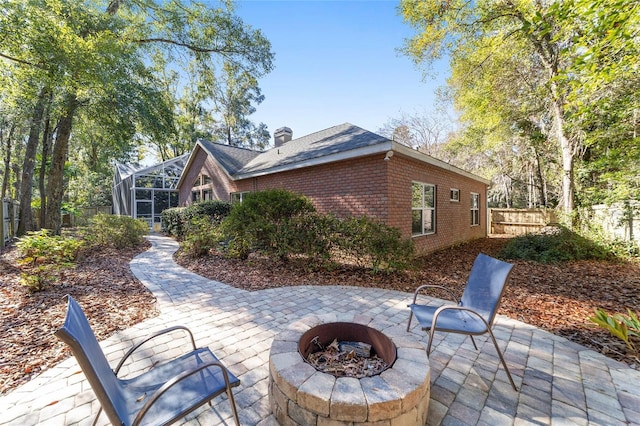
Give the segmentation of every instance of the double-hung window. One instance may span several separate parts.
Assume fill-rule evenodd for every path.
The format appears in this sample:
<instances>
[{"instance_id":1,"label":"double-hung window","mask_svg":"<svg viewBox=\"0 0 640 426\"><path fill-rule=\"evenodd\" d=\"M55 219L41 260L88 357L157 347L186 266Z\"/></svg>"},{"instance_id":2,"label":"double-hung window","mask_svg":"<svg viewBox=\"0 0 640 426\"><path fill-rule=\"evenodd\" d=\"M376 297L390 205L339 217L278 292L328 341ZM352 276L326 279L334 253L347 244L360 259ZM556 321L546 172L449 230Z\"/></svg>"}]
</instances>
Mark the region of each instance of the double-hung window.
<instances>
[{"instance_id":1,"label":"double-hung window","mask_svg":"<svg viewBox=\"0 0 640 426\"><path fill-rule=\"evenodd\" d=\"M478 193L471 193L470 205L471 215L471 226L475 226L480 224L480 197Z\"/></svg>"},{"instance_id":2,"label":"double-hung window","mask_svg":"<svg viewBox=\"0 0 640 426\"><path fill-rule=\"evenodd\" d=\"M234 192L230 194L230 200L232 204L234 204L241 203L246 195L250 193L250 191L244 191L240 192Z\"/></svg>"},{"instance_id":3,"label":"double-hung window","mask_svg":"<svg viewBox=\"0 0 640 426\"><path fill-rule=\"evenodd\" d=\"M435 211L436 189L435 185L415 182L412 185L412 235L415 236L435 233Z\"/></svg>"}]
</instances>

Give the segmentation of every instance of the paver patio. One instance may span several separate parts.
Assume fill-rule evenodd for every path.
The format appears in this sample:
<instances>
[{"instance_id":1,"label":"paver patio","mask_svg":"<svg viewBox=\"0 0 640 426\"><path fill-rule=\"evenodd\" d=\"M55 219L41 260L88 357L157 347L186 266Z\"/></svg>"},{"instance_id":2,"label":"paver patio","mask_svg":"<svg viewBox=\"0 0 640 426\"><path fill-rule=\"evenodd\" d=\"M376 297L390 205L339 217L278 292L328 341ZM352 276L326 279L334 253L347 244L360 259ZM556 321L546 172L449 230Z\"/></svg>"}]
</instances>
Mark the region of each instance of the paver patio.
<instances>
[{"instance_id":1,"label":"paver patio","mask_svg":"<svg viewBox=\"0 0 640 426\"><path fill-rule=\"evenodd\" d=\"M492 343L484 337L475 339L481 350L475 351L469 339L460 335L437 333L431 357L431 395L428 424L461 425L626 425L640 425L640 372L577 344L521 322L498 316L494 330L519 390L513 391L495 353ZM132 272L156 295L160 315L114 335L100 343L113 366L129 347L142 336L170 325L181 324L191 328L199 346L209 346L241 380L241 385L234 390L242 425L275 425L268 398L268 360L272 338L293 322L308 315L329 313L344 314L356 312L375 318L371 325L382 331L406 327L411 294L395 291L344 286L302 286L247 292L196 275L173 263L172 254L179 246L170 238L151 235L152 248L131 261ZM98 403L73 357L69 358L0 399L0 425L90 425L98 409ZM220 396L211 409L207 405L186 418L185 424L198 425L232 424L231 413L226 397ZM150 348L122 373L130 374L145 368L159 354L175 351L180 342L168 340ZM426 334L414 326L410 334L426 344ZM104 414L98 424L108 424Z\"/></svg>"}]
</instances>

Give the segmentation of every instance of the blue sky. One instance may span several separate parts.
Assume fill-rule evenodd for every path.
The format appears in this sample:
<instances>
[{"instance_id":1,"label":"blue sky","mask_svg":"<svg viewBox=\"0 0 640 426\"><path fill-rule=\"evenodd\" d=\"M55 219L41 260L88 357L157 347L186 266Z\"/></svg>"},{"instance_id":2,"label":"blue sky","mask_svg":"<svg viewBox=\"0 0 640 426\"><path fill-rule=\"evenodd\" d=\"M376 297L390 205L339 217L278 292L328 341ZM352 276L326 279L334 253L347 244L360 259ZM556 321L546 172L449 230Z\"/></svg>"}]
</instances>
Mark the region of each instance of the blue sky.
<instances>
[{"instance_id":1,"label":"blue sky","mask_svg":"<svg viewBox=\"0 0 640 426\"><path fill-rule=\"evenodd\" d=\"M412 35L412 30L397 13L398 1L382 0L343 1L339 0L237 0L236 13L248 24L261 30L270 41L275 55L275 69L260 80L260 86L265 98L251 118L255 123L264 122L271 133L279 127L286 126L292 128L295 138L339 124L349 122L375 132L391 118L398 118L402 112L410 114L434 110L435 89L444 84L448 71L446 64L439 65L437 78L428 77L423 80L423 70L416 68L411 59L397 52L404 40Z\"/></svg>"}]
</instances>

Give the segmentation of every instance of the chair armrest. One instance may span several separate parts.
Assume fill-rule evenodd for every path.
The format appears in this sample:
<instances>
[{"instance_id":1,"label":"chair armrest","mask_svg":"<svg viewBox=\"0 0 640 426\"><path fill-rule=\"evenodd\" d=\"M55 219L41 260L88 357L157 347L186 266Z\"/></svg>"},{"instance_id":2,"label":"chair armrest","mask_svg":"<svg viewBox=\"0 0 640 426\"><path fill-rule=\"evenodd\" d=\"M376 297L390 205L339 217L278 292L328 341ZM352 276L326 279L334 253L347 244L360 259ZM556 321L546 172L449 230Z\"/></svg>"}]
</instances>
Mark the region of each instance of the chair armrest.
<instances>
[{"instance_id":1,"label":"chair armrest","mask_svg":"<svg viewBox=\"0 0 640 426\"><path fill-rule=\"evenodd\" d=\"M166 392L172 387L188 377L200 371L210 367L219 367L223 374L227 391L231 390L228 373L226 368L220 361L210 361L212 362L205 363L179 374L180 375L175 376L154 392L152 396L147 400L136 416L133 423L134 426L139 425L143 418L152 407L155 402Z\"/></svg>"},{"instance_id":2,"label":"chair armrest","mask_svg":"<svg viewBox=\"0 0 640 426\"><path fill-rule=\"evenodd\" d=\"M417 298L420 292L425 289L433 289L435 288L443 290L448 293L451 298L453 302L458 303L458 299L454 293L448 288L443 286L437 285L432 285L426 284L420 286L416 289L414 293L413 302L411 303L415 304L417 300Z\"/></svg>"},{"instance_id":3,"label":"chair armrest","mask_svg":"<svg viewBox=\"0 0 640 426\"><path fill-rule=\"evenodd\" d=\"M114 372L117 375L125 362L132 354L144 344L149 341L155 338L168 333L178 330L183 330L187 332L190 338L192 345L194 351L196 348L196 346L194 338L192 333L187 327L183 326L173 326L155 333L146 337L145 339L141 341L131 348L129 350L120 361L117 366Z\"/></svg>"}]
</instances>

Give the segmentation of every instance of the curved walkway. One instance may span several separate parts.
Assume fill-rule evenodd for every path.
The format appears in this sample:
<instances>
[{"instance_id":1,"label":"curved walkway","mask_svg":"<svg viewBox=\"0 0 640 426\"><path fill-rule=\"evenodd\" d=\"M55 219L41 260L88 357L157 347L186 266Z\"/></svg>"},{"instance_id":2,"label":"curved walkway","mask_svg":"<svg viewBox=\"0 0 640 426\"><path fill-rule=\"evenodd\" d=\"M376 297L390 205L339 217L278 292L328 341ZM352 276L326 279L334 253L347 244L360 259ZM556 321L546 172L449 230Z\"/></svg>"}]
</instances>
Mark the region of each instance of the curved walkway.
<instances>
[{"instance_id":1,"label":"curved walkway","mask_svg":"<svg viewBox=\"0 0 640 426\"><path fill-rule=\"evenodd\" d=\"M640 424L640 373L589 349L526 324L503 317L497 317L495 331L520 392L511 389L491 343L482 338L476 339L481 351L475 351L469 340L459 335L437 334L430 360L432 385L428 424L465 425L591 425ZM249 292L198 276L178 266L171 258L178 246L172 239L152 234L152 248L131 261L131 270L157 297L160 315L117 334L101 343L110 363L115 364L132 342L152 331L174 324L184 324L193 330L198 345L210 347L241 380L241 387L234 389L242 425L275 425L268 399L268 358L272 338L290 323L311 314L359 312L376 319L371 324L381 330L407 326L409 293L377 289L352 287L301 286ZM97 401L74 359L69 358L0 399L0 424L17 425L89 425L98 408ZM229 404L220 396L212 408L202 408L189 416L186 423L192 425L232 424ZM173 342L169 341L151 349L130 367L128 373L136 373L156 357L172 352ZM426 334L414 327L411 332L417 340L426 341ZM106 417L102 416L100 424L106 424Z\"/></svg>"}]
</instances>

